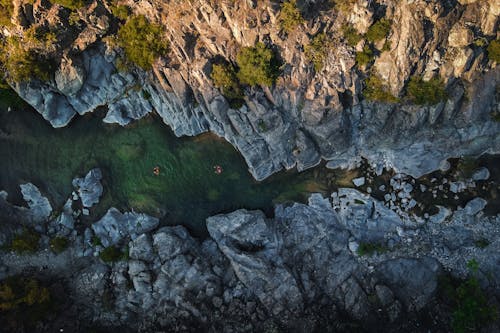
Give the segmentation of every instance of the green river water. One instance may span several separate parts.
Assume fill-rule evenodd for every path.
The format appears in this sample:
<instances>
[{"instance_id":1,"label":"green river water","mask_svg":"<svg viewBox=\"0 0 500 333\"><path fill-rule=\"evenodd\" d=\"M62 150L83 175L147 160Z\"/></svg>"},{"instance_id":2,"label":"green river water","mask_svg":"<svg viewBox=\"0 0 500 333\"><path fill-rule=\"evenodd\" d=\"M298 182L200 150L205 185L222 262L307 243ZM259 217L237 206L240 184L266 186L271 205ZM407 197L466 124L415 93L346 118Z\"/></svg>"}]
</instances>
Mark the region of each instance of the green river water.
<instances>
[{"instance_id":1,"label":"green river water","mask_svg":"<svg viewBox=\"0 0 500 333\"><path fill-rule=\"evenodd\" d=\"M257 182L252 178L242 157L231 145L214 135L206 134L192 138L177 138L161 120L154 116L149 116L126 127L102 123L102 112L97 111L83 117L76 117L69 126L61 129L54 129L38 114L10 93L3 90L1 97L0 126L0 188L8 192L10 201L18 204L22 203L18 185L27 182L34 183L47 195L55 208L59 210L72 191L71 181L74 177L83 175L92 168L99 167L103 172L104 194L98 206L91 209L92 214L87 221L98 219L111 205L123 210L132 209L162 217L163 225L178 224L186 225L196 234L204 234L204 218L217 213L226 212L240 208L261 209L271 215L274 203L290 200L304 201L310 192L327 190L325 179L335 177L334 172L323 168L300 173L294 171L284 172L263 182ZM224 171L219 175L214 172L214 165L221 165ZM161 175L155 176L152 169L159 165ZM14 110L7 112L7 105L14 106Z\"/></svg>"}]
</instances>

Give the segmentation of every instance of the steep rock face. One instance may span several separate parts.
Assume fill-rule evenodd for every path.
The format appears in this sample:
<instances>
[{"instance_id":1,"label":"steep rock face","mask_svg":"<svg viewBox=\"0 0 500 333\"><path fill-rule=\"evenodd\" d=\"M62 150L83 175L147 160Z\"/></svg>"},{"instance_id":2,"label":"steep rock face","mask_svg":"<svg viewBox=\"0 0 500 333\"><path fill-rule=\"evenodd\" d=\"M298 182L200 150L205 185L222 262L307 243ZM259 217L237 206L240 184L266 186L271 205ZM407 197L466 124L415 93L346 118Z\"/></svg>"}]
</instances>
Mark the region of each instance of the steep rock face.
<instances>
[{"instance_id":1,"label":"steep rock face","mask_svg":"<svg viewBox=\"0 0 500 333\"><path fill-rule=\"evenodd\" d=\"M83 114L103 105L109 106L104 121L124 125L155 110L177 135L195 135L205 131L212 131L232 143L242 154L255 178L261 180L282 169L296 167L301 170L318 164L321 158L332 161L331 166L352 166L364 155L373 165L393 167L416 177L434 170L448 157L500 151L499 124L491 120L491 113L498 111L498 94L495 88L499 81L500 70L488 62L484 48L470 43L479 37L494 38L500 8L495 0L462 3L434 1L386 1L382 3L359 1L349 16L336 10L316 11L314 2L303 5L316 15L308 15L308 22L286 35L278 29L279 6L270 2L214 2L199 0L180 4L175 1L123 1L132 11L164 26L171 50L168 56L157 61L151 74L140 71L120 72L115 64L121 53L103 45L101 36L114 33L111 22L115 19L99 0L78 12L81 20L77 33L67 33L68 42L76 51L63 58L53 80L46 82L35 81L17 84L14 88L55 127L65 126L76 114ZM436 75L444 79L448 87L448 100L433 106L413 106L406 103L396 104L372 103L362 100L362 81L367 74L355 65L355 50L346 44L341 34L343 25L349 21L361 33L385 12L392 25L384 47L384 39L374 44L380 51L373 66L374 72L389 84L391 93L402 96L409 77L423 75L426 79ZM282 60L283 71L275 86L268 88L249 88L245 90L246 104L239 109L233 109L214 87L210 76L211 66L217 56L233 62L240 47L254 45L257 40L273 47ZM303 46L309 44L312 35L325 32L332 46L327 48L323 67L316 73L303 52ZM66 12L47 8L37 2L33 7L23 7L26 17L36 17L43 22L42 16L30 13L52 13L52 19L64 21ZM62 54L68 50L62 45Z\"/></svg>"}]
</instances>

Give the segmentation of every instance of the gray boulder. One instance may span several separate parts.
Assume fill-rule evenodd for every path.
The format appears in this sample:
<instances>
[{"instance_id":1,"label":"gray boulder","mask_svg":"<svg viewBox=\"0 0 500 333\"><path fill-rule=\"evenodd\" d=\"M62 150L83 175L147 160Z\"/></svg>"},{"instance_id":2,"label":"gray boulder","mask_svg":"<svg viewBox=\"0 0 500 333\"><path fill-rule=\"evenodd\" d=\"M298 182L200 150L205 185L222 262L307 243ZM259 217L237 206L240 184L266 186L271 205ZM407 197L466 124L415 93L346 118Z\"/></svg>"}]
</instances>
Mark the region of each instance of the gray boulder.
<instances>
[{"instance_id":1,"label":"gray boulder","mask_svg":"<svg viewBox=\"0 0 500 333\"><path fill-rule=\"evenodd\" d=\"M438 285L437 277L441 272L441 266L436 259L428 257L418 259L400 258L386 261L379 265L376 271L383 282L391 288L394 293L403 303L409 311L420 311L429 301L433 297Z\"/></svg>"},{"instance_id":2,"label":"gray boulder","mask_svg":"<svg viewBox=\"0 0 500 333\"><path fill-rule=\"evenodd\" d=\"M211 236L217 243L220 249L229 260L236 274L246 287L252 290L266 308L275 315L287 315L301 310L303 306L302 296L295 280L279 255L279 245L276 234L267 224L264 214L259 211L239 210L229 214L213 216L207 219L207 227Z\"/></svg>"},{"instance_id":3,"label":"gray boulder","mask_svg":"<svg viewBox=\"0 0 500 333\"><path fill-rule=\"evenodd\" d=\"M472 179L476 181L485 180L486 180L490 177L490 173L488 169L484 167L478 168L480 169L475 170L472 176Z\"/></svg>"},{"instance_id":4,"label":"gray boulder","mask_svg":"<svg viewBox=\"0 0 500 333\"><path fill-rule=\"evenodd\" d=\"M49 201L46 197L42 196L38 188L34 185L30 183L20 185L21 192L25 201L28 205L29 209L29 214L31 221L36 222L41 222L47 220L50 215L52 211L52 208Z\"/></svg>"},{"instance_id":5,"label":"gray boulder","mask_svg":"<svg viewBox=\"0 0 500 333\"><path fill-rule=\"evenodd\" d=\"M122 214L120 211L112 207L107 212L100 220L92 225L92 228L95 234L100 238L102 245L106 247L117 244L124 239L128 237L134 239L138 237L138 235L148 232L156 228L159 223L159 219L144 214L133 212L127 212Z\"/></svg>"},{"instance_id":6,"label":"gray boulder","mask_svg":"<svg viewBox=\"0 0 500 333\"><path fill-rule=\"evenodd\" d=\"M89 208L98 203L101 196L103 192L103 187L100 181L102 178L102 174L100 169L97 168L90 170L84 178L75 178L72 183L78 190L79 195L81 199L83 206Z\"/></svg>"}]
</instances>

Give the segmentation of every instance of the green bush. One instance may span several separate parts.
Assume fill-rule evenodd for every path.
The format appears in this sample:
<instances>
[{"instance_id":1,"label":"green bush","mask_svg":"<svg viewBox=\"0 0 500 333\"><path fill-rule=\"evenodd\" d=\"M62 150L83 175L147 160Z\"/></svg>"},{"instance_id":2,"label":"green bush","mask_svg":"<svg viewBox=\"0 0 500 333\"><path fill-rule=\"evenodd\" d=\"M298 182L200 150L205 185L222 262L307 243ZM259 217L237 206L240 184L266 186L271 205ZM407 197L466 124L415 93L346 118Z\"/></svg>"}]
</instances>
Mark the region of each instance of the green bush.
<instances>
[{"instance_id":1,"label":"green bush","mask_svg":"<svg viewBox=\"0 0 500 333\"><path fill-rule=\"evenodd\" d=\"M389 34L391 27L392 23L389 19L382 18L371 26L368 30L366 34L367 41L374 42L384 39Z\"/></svg>"},{"instance_id":2,"label":"green bush","mask_svg":"<svg viewBox=\"0 0 500 333\"><path fill-rule=\"evenodd\" d=\"M326 34L320 33L314 37L309 45L304 46L305 55L307 59L313 63L315 68L316 72L320 71L324 65L324 61L328 53L329 45Z\"/></svg>"},{"instance_id":3,"label":"green bush","mask_svg":"<svg viewBox=\"0 0 500 333\"><path fill-rule=\"evenodd\" d=\"M9 26L13 23L11 23L11 19L13 14L13 0L0 0L0 26Z\"/></svg>"},{"instance_id":4,"label":"green bush","mask_svg":"<svg viewBox=\"0 0 500 333\"><path fill-rule=\"evenodd\" d=\"M26 46L22 40L16 37L10 37L6 39L0 52L0 62L7 79L14 82L19 82L28 81L34 78L46 81L49 79L49 75L48 68L50 68L45 60L38 58L36 54L31 50L24 48Z\"/></svg>"},{"instance_id":5,"label":"green bush","mask_svg":"<svg viewBox=\"0 0 500 333\"><path fill-rule=\"evenodd\" d=\"M50 246L51 250L58 254L62 252L68 247L69 243L68 239L65 237L60 236L56 236L50 240Z\"/></svg>"},{"instance_id":6,"label":"green bush","mask_svg":"<svg viewBox=\"0 0 500 333\"><path fill-rule=\"evenodd\" d=\"M336 8L341 11L346 12L350 10L356 2L358 0L331 0Z\"/></svg>"},{"instance_id":7,"label":"green bush","mask_svg":"<svg viewBox=\"0 0 500 333\"><path fill-rule=\"evenodd\" d=\"M114 246L110 246L102 250L99 256L104 262L115 262L123 259L125 254L121 252L120 249Z\"/></svg>"},{"instance_id":8,"label":"green bush","mask_svg":"<svg viewBox=\"0 0 500 333\"><path fill-rule=\"evenodd\" d=\"M365 45L363 49L363 51L359 52L356 53L356 55L355 59L357 64L363 66L367 65L374 59L374 55L369 45Z\"/></svg>"},{"instance_id":9,"label":"green bush","mask_svg":"<svg viewBox=\"0 0 500 333\"><path fill-rule=\"evenodd\" d=\"M61 5L62 6L73 10L78 9L85 6L86 3L85 0L50 0L52 3Z\"/></svg>"},{"instance_id":10,"label":"green bush","mask_svg":"<svg viewBox=\"0 0 500 333\"><path fill-rule=\"evenodd\" d=\"M376 75L372 74L366 79L365 83L365 87L363 91L363 96L369 100L390 103L394 103L398 102L398 98L393 95L390 91L388 86Z\"/></svg>"},{"instance_id":11,"label":"green bush","mask_svg":"<svg viewBox=\"0 0 500 333\"><path fill-rule=\"evenodd\" d=\"M150 23L145 16L134 16L127 21L119 30L117 34L117 44L124 49L127 60L128 60L145 70L151 69L152 66L155 60L160 56L167 53L168 49L168 44L164 39L162 27L158 25Z\"/></svg>"},{"instance_id":12,"label":"green bush","mask_svg":"<svg viewBox=\"0 0 500 333\"><path fill-rule=\"evenodd\" d=\"M364 38L357 31L353 26L345 24L342 29L344 38L346 40L347 44L353 47L354 47Z\"/></svg>"},{"instance_id":13,"label":"green bush","mask_svg":"<svg viewBox=\"0 0 500 333\"><path fill-rule=\"evenodd\" d=\"M220 89L222 93L229 101L232 107L241 107L242 104L243 94L238 81L235 70L233 66L229 64L214 64L212 67L211 77L214 83L214 86Z\"/></svg>"},{"instance_id":14,"label":"green bush","mask_svg":"<svg viewBox=\"0 0 500 333\"><path fill-rule=\"evenodd\" d=\"M359 256L371 255L375 253L376 252L380 254L381 253L387 252L387 248L384 244L378 243L373 243L361 242L359 245L357 252Z\"/></svg>"},{"instance_id":15,"label":"green bush","mask_svg":"<svg viewBox=\"0 0 500 333\"><path fill-rule=\"evenodd\" d=\"M273 85L279 74L279 69L276 58L271 50L267 48L263 43L257 43L255 47L245 47L241 49L236 58L239 69L237 76L240 82L251 86L260 85L270 86Z\"/></svg>"},{"instance_id":16,"label":"green bush","mask_svg":"<svg viewBox=\"0 0 500 333\"><path fill-rule=\"evenodd\" d=\"M424 81L422 77L417 77L415 76L411 78L407 89L408 95L413 103L420 105L434 105L446 99L447 95L445 89L444 82L438 78L433 78L428 81Z\"/></svg>"},{"instance_id":17,"label":"green bush","mask_svg":"<svg viewBox=\"0 0 500 333\"><path fill-rule=\"evenodd\" d=\"M281 28L286 32L290 32L294 30L298 25L302 24L305 20L304 20L300 11L297 6L296 0L290 0L282 3L281 10L279 16L279 20Z\"/></svg>"},{"instance_id":18,"label":"green bush","mask_svg":"<svg viewBox=\"0 0 500 333\"><path fill-rule=\"evenodd\" d=\"M21 254L28 253L33 253L37 251L39 247L39 243L40 235L34 231L29 229L25 229L21 234L15 236L11 243L10 249L14 251Z\"/></svg>"},{"instance_id":19,"label":"green bush","mask_svg":"<svg viewBox=\"0 0 500 333\"><path fill-rule=\"evenodd\" d=\"M111 11L113 15L121 20L125 20L130 16L131 12L130 8L127 6L123 5L119 5L117 6L111 6Z\"/></svg>"},{"instance_id":20,"label":"green bush","mask_svg":"<svg viewBox=\"0 0 500 333\"><path fill-rule=\"evenodd\" d=\"M496 39L498 40L491 41L487 49L488 57L489 59L498 63L500 63L500 40Z\"/></svg>"},{"instance_id":21,"label":"green bush","mask_svg":"<svg viewBox=\"0 0 500 333\"><path fill-rule=\"evenodd\" d=\"M477 279L478 263L474 259L468 262L469 276L466 280L460 281L453 280L449 277L445 277L441 279L440 287L444 290L446 298L451 301L453 307L451 324L454 333L478 332L482 327L497 319L497 310L495 306L488 304L487 298L485 293L481 288Z\"/></svg>"}]
</instances>

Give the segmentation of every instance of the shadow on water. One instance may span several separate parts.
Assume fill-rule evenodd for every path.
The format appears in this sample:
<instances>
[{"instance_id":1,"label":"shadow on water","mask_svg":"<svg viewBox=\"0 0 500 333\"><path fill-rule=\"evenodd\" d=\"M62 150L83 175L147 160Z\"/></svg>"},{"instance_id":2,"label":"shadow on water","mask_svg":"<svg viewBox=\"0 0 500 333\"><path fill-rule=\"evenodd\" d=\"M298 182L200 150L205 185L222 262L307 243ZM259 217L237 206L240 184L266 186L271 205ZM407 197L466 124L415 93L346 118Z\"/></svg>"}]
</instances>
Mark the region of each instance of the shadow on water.
<instances>
[{"instance_id":1,"label":"shadow on water","mask_svg":"<svg viewBox=\"0 0 500 333\"><path fill-rule=\"evenodd\" d=\"M310 192L326 192L336 176L334 171L321 168L301 173L291 170L272 177L264 182L256 182L249 173L242 157L230 144L212 134L205 134L192 138L178 138L156 117L151 115L124 128L116 125L109 125L102 122L102 111L75 118L66 128L54 129L34 110L14 99L8 102L17 106L14 111L8 112L2 107L0 113L0 188L9 192L9 201L18 204L23 203L18 184L31 182L38 186L49 198L55 208L59 210L72 191L71 181L76 176L82 176L91 168L100 167L104 175L104 194L98 206L93 209L88 221L96 221L111 205L123 210L132 209L161 217L164 225L184 224L200 237L206 233L204 220L210 215L232 211L239 208L260 209L271 215L274 203L290 201L304 201ZM220 165L224 171L220 174L215 174L214 165ZM153 173L154 167L160 167L159 176Z\"/></svg>"}]
</instances>

